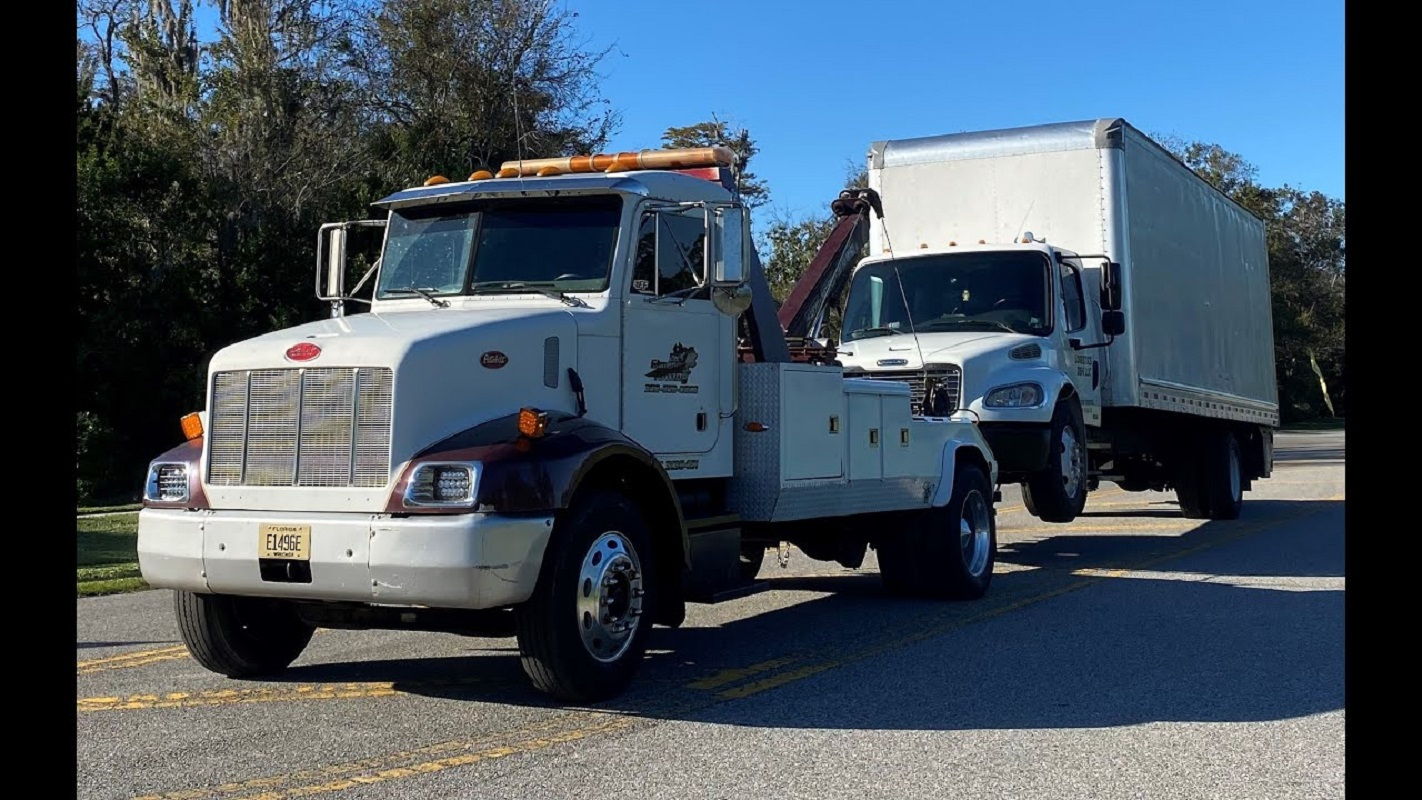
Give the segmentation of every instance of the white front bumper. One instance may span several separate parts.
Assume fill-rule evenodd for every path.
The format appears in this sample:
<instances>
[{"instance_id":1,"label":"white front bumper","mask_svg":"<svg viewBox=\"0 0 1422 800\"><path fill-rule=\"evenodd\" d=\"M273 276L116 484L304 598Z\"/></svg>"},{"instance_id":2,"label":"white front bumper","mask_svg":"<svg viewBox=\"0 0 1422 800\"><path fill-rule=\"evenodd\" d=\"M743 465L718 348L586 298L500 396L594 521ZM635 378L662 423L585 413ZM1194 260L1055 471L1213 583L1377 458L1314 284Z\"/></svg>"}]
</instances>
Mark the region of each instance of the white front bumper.
<instances>
[{"instance_id":1,"label":"white front bumper","mask_svg":"<svg viewBox=\"0 0 1422 800\"><path fill-rule=\"evenodd\" d=\"M394 518L384 514L143 509L139 518L138 549L141 573L149 585L205 593L474 609L501 607L525 601L532 595L552 526L552 517L517 517L479 513ZM311 525L311 583L263 581L256 552L262 523Z\"/></svg>"}]
</instances>

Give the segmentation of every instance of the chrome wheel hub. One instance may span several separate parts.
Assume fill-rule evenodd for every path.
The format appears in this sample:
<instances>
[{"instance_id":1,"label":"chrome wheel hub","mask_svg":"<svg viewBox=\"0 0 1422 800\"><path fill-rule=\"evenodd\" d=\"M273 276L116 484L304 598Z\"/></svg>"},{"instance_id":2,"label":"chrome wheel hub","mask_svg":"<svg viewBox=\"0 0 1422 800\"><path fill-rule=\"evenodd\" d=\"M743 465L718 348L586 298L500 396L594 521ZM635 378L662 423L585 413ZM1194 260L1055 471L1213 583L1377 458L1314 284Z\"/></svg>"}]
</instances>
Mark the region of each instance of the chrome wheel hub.
<instances>
[{"instance_id":1,"label":"chrome wheel hub","mask_svg":"<svg viewBox=\"0 0 1422 800\"><path fill-rule=\"evenodd\" d=\"M629 540L620 532L610 531L598 537L585 554L579 574L576 598L577 623L583 644L593 658L605 662L615 661L627 650L641 621L644 600L643 575L639 558Z\"/></svg>"},{"instance_id":2,"label":"chrome wheel hub","mask_svg":"<svg viewBox=\"0 0 1422 800\"><path fill-rule=\"evenodd\" d=\"M991 521L987 501L979 491L973 490L966 497L961 511L959 529L962 560L970 575L977 577L981 575L986 567L991 548Z\"/></svg>"},{"instance_id":3,"label":"chrome wheel hub","mask_svg":"<svg viewBox=\"0 0 1422 800\"><path fill-rule=\"evenodd\" d=\"M1081 445L1078 441L1072 428L1063 428L1061 440L1060 466L1065 492L1069 497L1075 497L1084 482L1084 458Z\"/></svg>"}]
</instances>

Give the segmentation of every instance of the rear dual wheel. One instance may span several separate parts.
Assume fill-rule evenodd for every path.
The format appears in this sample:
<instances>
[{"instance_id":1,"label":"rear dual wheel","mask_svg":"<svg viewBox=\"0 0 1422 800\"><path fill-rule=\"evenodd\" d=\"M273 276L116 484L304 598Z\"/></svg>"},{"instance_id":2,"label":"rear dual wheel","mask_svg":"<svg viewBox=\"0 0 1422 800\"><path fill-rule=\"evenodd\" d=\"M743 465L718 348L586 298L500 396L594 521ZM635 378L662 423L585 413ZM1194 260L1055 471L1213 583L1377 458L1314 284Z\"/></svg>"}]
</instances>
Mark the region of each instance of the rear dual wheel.
<instances>
[{"instance_id":1,"label":"rear dual wheel","mask_svg":"<svg viewBox=\"0 0 1422 800\"><path fill-rule=\"evenodd\" d=\"M958 463L954 472L954 491L946 507L928 509L916 520L881 538L876 546L880 571L886 588L892 593L913 596L959 599L977 599L985 594L991 582L996 550L995 523L991 507L991 487L982 469L974 464Z\"/></svg>"},{"instance_id":2,"label":"rear dual wheel","mask_svg":"<svg viewBox=\"0 0 1422 800\"><path fill-rule=\"evenodd\" d=\"M1244 484L1241 450L1238 439L1231 431L1211 431L1199 439L1197 443L1182 459L1176 483L1176 492L1184 517L1192 519L1230 520L1239 518L1242 508L1242 495Z\"/></svg>"}]
</instances>

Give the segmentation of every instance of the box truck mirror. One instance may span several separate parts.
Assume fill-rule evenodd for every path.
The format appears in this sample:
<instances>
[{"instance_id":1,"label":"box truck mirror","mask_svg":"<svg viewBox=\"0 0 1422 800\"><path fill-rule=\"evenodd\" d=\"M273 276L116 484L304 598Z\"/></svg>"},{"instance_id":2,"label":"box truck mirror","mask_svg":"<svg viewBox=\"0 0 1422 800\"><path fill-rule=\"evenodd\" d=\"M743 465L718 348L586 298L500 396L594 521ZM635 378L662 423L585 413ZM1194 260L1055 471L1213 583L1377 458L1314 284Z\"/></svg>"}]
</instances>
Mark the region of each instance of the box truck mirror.
<instances>
[{"instance_id":1,"label":"box truck mirror","mask_svg":"<svg viewBox=\"0 0 1422 800\"><path fill-rule=\"evenodd\" d=\"M1103 265L1101 291L1101 307L1108 311L1115 311L1121 308L1122 301L1121 286L1121 268L1120 263L1108 260Z\"/></svg>"},{"instance_id":2,"label":"box truck mirror","mask_svg":"<svg viewBox=\"0 0 1422 800\"><path fill-rule=\"evenodd\" d=\"M1125 329L1125 316L1123 312L1119 310L1108 310L1103 312L1102 317L1102 333L1107 336L1112 337L1118 336L1123 334Z\"/></svg>"}]
</instances>

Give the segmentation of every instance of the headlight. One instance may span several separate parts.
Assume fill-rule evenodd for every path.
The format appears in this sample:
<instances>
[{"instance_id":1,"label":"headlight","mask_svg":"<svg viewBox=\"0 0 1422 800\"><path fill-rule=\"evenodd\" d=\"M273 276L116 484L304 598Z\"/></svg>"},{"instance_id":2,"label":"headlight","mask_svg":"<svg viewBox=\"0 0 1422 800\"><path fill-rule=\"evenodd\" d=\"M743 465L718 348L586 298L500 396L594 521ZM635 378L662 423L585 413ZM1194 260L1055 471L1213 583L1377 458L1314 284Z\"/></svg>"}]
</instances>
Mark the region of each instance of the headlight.
<instances>
[{"instance_id":1,"label":"headlight","mask_svg":"<svg viewBox=\"0 0 1422 800\"><path fill-rule=\"evenodd\" d=\"M996 388L989 392L984 399L984 405L989 408L1025 408L1038 406L1042 403L1043 393L1041 387L1034 383L1020 383Z\"/></svg>"},{"instance_id":2,"label":"headlight","mask_svg":"<svg viewBox=\"0 0 1422 800\"><path fill-rule=\"evenodd\" d=\"M404 495L404 505L409 506L471 506L474 501L478 476L478 463L425 463L416 467L411 476Z\"/></svg>"},{"instance_id":3,"label":"headlight","mask_svg":"<svg viewBox=\"0 0 1422 800\"><path fill-rule=\"evenodd\" d=\"M150 465L148 478L145 491L145 500L157 502L185 502L189 500L190 491L189 487L188 468L186 463L155 463Z\"/></svg>"}]
</instances>

